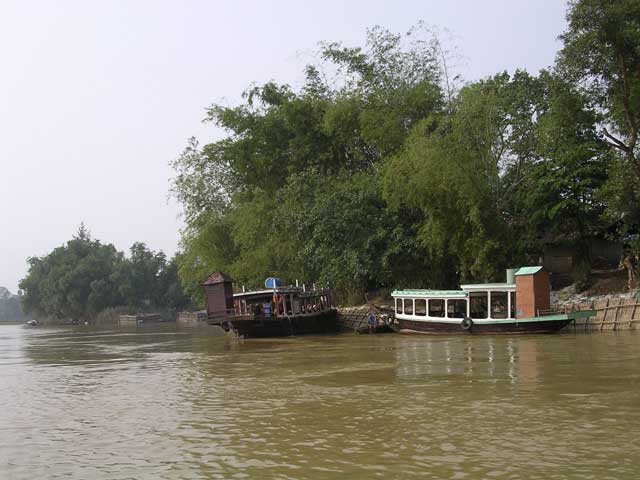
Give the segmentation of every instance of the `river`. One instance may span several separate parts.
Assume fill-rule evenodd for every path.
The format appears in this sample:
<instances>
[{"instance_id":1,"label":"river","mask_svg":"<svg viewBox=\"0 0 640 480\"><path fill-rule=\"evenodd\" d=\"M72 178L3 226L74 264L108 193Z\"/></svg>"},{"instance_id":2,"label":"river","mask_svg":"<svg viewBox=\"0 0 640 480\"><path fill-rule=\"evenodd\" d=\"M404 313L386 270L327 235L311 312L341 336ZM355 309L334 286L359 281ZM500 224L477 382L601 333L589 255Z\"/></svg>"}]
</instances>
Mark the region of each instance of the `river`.
<instances>
[{"instance_id":1,"label":"river","mask_svg":"<svg viewBox=\"0 0 640 480\"><path fill-rule=\"evenodd\" d=\"M214 327L180 328L174 325L129 329L78 327L39 328L0 325L0 479L316 479L435 478L458 479L640 479L640 332L530 336L443 337L387 335L350 335L235 341L217 332Z\"/></svg>"}]
</instances>

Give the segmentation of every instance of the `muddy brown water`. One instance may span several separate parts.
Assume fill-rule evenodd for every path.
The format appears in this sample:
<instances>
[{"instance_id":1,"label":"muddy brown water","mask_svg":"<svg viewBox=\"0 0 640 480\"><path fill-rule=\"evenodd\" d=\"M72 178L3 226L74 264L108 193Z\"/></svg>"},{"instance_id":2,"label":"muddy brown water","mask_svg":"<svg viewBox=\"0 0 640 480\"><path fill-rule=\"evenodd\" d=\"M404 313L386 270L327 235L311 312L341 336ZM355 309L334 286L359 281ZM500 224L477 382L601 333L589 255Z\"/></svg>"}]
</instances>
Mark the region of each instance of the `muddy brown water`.
<instances>
[{"instance_id":1,"label":"muddy brown water","mask_svg":"<svg viewBox=\"0 0 640 480\"><path fill-rule=\"evenodd\" d=\"M211 327L181 329L175 326L129 329L75 327L71 328L32 328L0 325L0 479L70 478L75 479L373 479L377 478L518 479L640 479L640 333L563 334L552 336L443 337L387 335L341 335L234 342Z\"/></svg>"}]
</instances>

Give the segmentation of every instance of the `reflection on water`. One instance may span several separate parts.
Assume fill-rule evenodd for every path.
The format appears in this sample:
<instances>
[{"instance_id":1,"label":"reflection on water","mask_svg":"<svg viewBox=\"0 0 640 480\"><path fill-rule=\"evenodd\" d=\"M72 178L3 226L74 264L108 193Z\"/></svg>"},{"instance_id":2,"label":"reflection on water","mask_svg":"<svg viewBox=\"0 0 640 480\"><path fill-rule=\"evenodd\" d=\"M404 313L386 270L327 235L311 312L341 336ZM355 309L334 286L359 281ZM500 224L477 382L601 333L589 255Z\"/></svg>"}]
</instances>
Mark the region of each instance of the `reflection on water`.
<instances>
[{"instance_id":1,"label":"reflection on water","mask_svg":"<svg viewBox=\"0 0 640 480\"><path fill-rule=\"evenodd\" d=\"M421 378L432 378L442 375L449 379L456 374L471 376L477 382L484 378L490 380L497 377L507 379L512 383L535 382L539 374L538 355L538 343L534 337L523 338L513 337L470 337L463 340L453 336L446 339L436 337L429 341L422 340L411 348L398 349L397 358L397 376L410 379Z\"/></svg>"},{"instance_id":2,"label":"reflection on water","mask_svg":"<svg viewBox=\"0 0 640 480\"><path fill-rule=\"evenodd\" d=\"M635 331L614 334L504 337L350 336L307 337L235 342L209 328L179 329L174 326L133 329L96 330L85 327L49 329L0 326L0 478L17 479L47 478L163 479L192 478L277 478L282 479L369 478L638 478L640 471L640 337Z\"/></svg>"}]
</instances>

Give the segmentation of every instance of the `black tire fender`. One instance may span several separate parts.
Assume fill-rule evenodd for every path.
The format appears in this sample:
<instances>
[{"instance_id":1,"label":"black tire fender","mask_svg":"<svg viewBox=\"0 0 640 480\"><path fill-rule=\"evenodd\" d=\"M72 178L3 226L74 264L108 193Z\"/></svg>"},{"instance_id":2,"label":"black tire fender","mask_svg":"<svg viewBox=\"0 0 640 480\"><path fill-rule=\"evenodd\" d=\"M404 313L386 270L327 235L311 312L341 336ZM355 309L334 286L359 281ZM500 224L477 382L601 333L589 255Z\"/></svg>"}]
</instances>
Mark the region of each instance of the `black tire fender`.
<instances>
[{"instance_id":1,"label":"black tire fender","mask_svg":"<svg viewBox=\"0 0 640 480\"><path fill-rule=\"evenodd\" d=\"M461 324L461 328L468 331L472 329L473 323L472 319L468 317L466 317L462 320Z\"/></svg>"}]
</instances>

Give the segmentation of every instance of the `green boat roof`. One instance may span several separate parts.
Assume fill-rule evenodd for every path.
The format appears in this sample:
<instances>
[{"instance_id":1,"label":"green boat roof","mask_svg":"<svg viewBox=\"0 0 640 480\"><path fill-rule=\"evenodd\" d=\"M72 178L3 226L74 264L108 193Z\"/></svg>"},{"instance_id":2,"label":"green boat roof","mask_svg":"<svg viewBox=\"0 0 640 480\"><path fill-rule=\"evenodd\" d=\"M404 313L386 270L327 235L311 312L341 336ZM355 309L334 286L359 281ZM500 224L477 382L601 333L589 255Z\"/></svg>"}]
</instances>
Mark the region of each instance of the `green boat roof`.
<instances>
[{"instance_id":1,"label":"green boat roof","mask_svg":"<svg viewBox=\"0 0 640 480\"><path fill-rule=\"evenodd\" d=\"M467 293L461 290L439 290L417 289L410 290L394 290L391 294L392 296L405 297L446 297L465 298L467 297Z\"/></svg>"},{"instance_id":2,"label":"green boat roof","mask_svg":"<svg viewBox=\"0 0 640 480\"><path fill-rule=\"evenodd\" d=\"M531 275L539 272L543 267L541 266L532 266L528 267L522 267L517 270L514 274L515 276L526 275Z\"/></svg>"}]
</instances>

